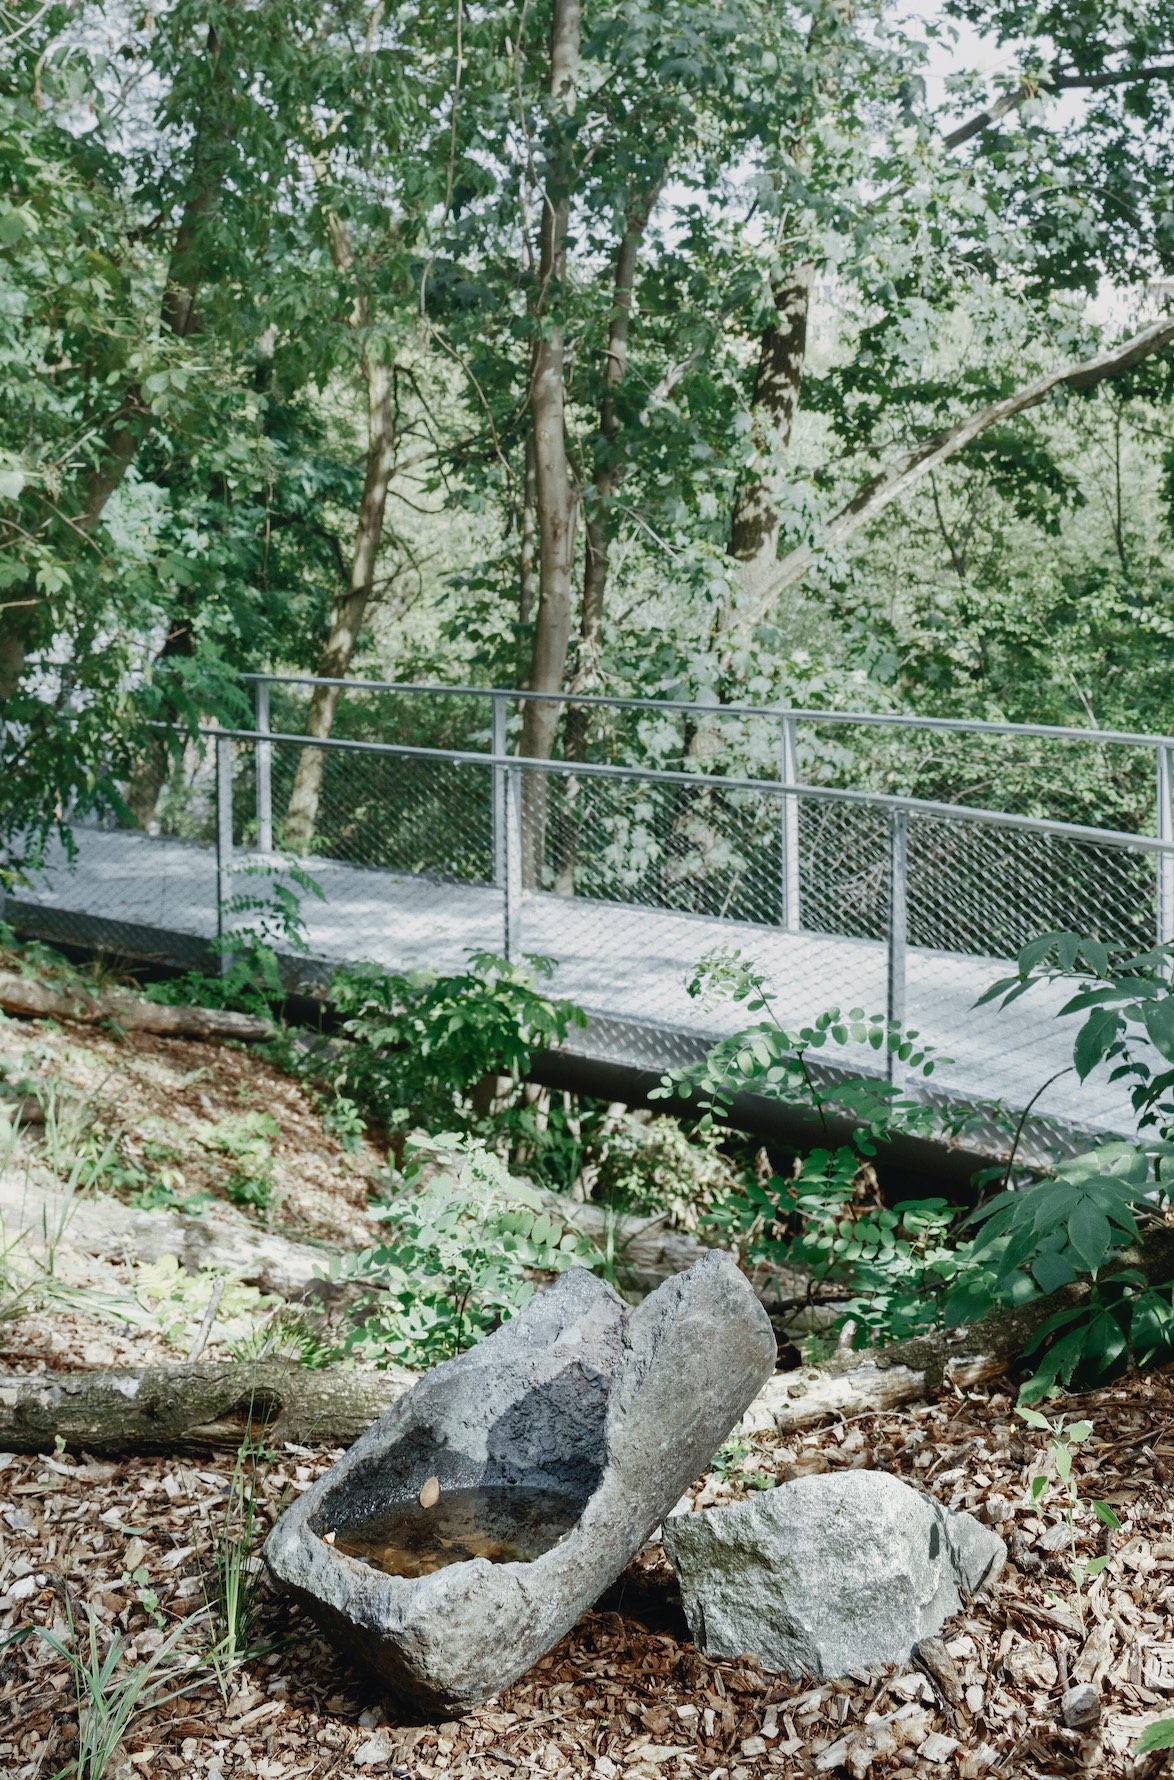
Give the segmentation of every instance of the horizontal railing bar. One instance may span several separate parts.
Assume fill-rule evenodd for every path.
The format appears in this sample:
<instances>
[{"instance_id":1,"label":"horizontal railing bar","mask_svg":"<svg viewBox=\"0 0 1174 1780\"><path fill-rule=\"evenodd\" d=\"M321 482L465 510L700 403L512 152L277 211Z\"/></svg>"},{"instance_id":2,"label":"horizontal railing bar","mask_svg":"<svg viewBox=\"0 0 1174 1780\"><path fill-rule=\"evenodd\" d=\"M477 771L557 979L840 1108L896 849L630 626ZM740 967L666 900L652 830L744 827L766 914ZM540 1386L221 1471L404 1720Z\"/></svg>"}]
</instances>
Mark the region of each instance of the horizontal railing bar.
<instances>
[{"instance_id":1,"label":"horizontal railing bar","mask_svg":"<svg viewBox=\"0 0 1174 1780\"><path fill-rule=\"evenodd\" d=\"M490 768L542 771L573 778L622 779L724 790L766 792L775 795L799 795L819 801L848 803L1053 835L1058 837L1174 855L1174 841L1129 833L901 796L765 779L748 779L633 766L570 762L532 757L328 737L318 738L288 732L248 730L201 726L198 733L210 737L246 742L340 750Z\"/></svg>"},{"instance_id":2,"label":"horizontal railing bar","mask_svg":"<svg viewBox=\"0 0 1174 1780\"><path fill-rule=\"evenodd\" d=\"M571 703L618 708L680 712L725 717L749 716L775 718L791 717L797 721L911 728L986 734L1033 736L1049 739L1154 748L1174 745L1174 736L1115 730L919 716L902 713L843 712L779 705L731 705L677 700L582 694L568 691L544 692L513 688L382 681L300 675L284 675L247 672L240 676L244 681L291 685L319 685L358 690L485 698L505 697L518 702Z\"/></svg>"}]
</instances>

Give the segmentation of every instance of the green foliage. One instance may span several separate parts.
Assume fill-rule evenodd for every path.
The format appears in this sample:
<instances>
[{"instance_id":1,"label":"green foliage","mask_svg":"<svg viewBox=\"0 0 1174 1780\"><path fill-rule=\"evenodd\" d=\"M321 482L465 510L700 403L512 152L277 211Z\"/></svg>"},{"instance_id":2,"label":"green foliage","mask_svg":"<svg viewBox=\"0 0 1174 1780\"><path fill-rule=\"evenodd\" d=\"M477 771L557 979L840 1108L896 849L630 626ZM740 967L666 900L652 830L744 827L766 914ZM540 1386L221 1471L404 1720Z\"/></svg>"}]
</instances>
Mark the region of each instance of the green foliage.
<instances>
[{"instance_id":1,"label":"green foliage","mask_svg":"<svg viewBox=\"0 0 1174 1780\"><path fill-rule=\"evenodd\" d=\"M981 997L978 1005L1000 998L1004 1008L1040 983L1077 981L1084 984L1059 1010L1061 1016L1084 1015L1074 1042L1073 1065L1082 1082L1101 1064L1111 1066L1109 1080L1129 1082L1131 1099L1141 1129L1157 1128L1162 1135L1174 1136L1174 942L1137 953L1128 946L1070 932L1052 932L1040 936L1018 954L1016 975L1000 979Z\"/></svg>"},{"instance_id":2,"label":"green foliage","mask_svg":"<svg viewBox=\"0 0 1174 1780\"><path fill-rule=\"evenodd\" d=\"M471 953L468 971L450 977L392 974L372 965L346 967L334 974L329 993L349 1044L339 1052L332 1086L394 1133L420 1123L431 1129L473 1129L480 1116L474 1104L474 1093L499 1075L508 1079L509 1092L498 1116L506 1129L525 1130L525 1112L519 1101L519 1088L535 1050L557 1046L571 1029L585 1024L585 1015L571 1003L552 999L538 985L553 974L553 960L530 956L523 967L488 953Z\"/></svg>"},{"instance_id":3,"label":"green foliage","mask_svg":"<svg viewBox=\"0 0 1174 1780\"><path fill-rule=\"evenodd\" d=\"M245 1113L201 1130L201 1142L206 1148L229 1159L232 1164L224 1180L224 1191L232 1203L262 1212L271 1208L276 1188L271 1140L280 1135L280 1127L268 1113L254 1111Z\"/></svg>"},{"instance_id":4,"label":"green foliage","mask_svg":"<svg viewBox=\"0 0 1174 1780\"><path fill-rule=\"evenodd\" d=\"M410 1143L402 1188L381 1212L389 1227L388 1241L351 1261L332 1265L330 1276L379 1286L363 1320L346 1338L345 1353L384 1364L392 1360L423 1367L456 1355L523 1308L544 1281L573 1264L594 1265L600 1257L548 1207L538 1192L510 1176L496 1156L479 1141L456 1134Z\"/></svg>"},{"instance_id":5,"label":"green foliage","mask_svg":"<svg viewBox=\"0 0 1174 1780\"><path fill-rule=\"evenodd\" d=\"M168 1254L136 1268L131 1294L108 1301L91 1299L95 1311L132 1326L152 1329L169 1345L184 1350L190 1348L194 1332L199 1329L214 1301L217 1339L229 1345L246 1342L278 1310L280 1300L254 1287L206 1269L188 1273L176 1255Z\"/></svg>"},{"instance_id":6,"label":"green foliage","mask_svg":"<svg viewBox=\"0 0 1174 1780\"><path fill-rule=\"evenodd\" d=\"M264 1586L263 1564L257 1548L268 1527L261 1506L258 1474L263 1455L247 1443L238 1449L210 1556L202 1553L199 1562L210 1632L207 1654L223 1698L227 1700L232 1674L245 1662L261 1653L255 1633Z\"/></svg>"},{"instance_id":7,"label":"green foliage","mask_svg":"<svg viewBox=\"0 0 1174 1780\"><path fill-rule=\"evenodd\" d=\"M757 1491L773 1488L776 1480L758 1467L754 1462L754 1450L749 1441L736 1434L729 1437L711 1460L709 1469L719 1477L737 1482L745 1488Z\"/></svg>"},{"instance_id":8,"label":"green foliage","mask_svg":"<svg viewBox=\"0 0 1174 1780\"><path fill-rule=\"evenodd\" d=\"M73 1683L77 1712L77 1747L69 1772L74 1780L103 1780L115 1755L135 1722L148 1712L172 1701L186 1691L192 1664L179 1653L179 1647L192 1622L182 1619L147 1657L134 1657L122 1632L113 1632L104 1651L99 1642L97 1616L87 1618L84 1633L78 1630L71 1601L67 1601L68 1631L64 1638L38 1625L31 1630L65 1662Z\"/></svg>"},{"instance_id":9,"label":"green foliage","mask_svg":"<svg viewBox=\"0 0 1174 1780\"><path fill-rule=\"evenodd\" d=\"M358 1149L367 1127L356 1102L347 1095L337 1093L323 1112L323 1127L327 1134L335 1139L347 1153L354 1154Z\"/></svg>"},{"instance_id":10,"label":"green foliage","mask_svg":"<svg viewBox=\"0 0 1174 1780\"><path fill-rule=\"evenodd\" d=\"M696 994L728 997L770 1017L713 1046L702 1065L666 1076L660 1092L696 1099L705 1129L727 1116L735 1093L750 1092L811 1106L825 1121L831 1108L857 1120L850 1143L817 1148L796 1161L792 1177L756 1181L711 1209L710 1225L743 1254L802 1263L817 1280L843 1284L851 1295L841 1318L854 1324L856 1341L904 1339L936 1325L955 1326L1080 1281L1090 1285L1087 1295L1058 1309L1039 1329L1028 1352L1042 1352L1026 1400L1041 1398L1060 1381L1104 1378L1128 1361L1144 1365L1174 1348L1174 1290L1150 1286L1126 1255L1170 1197L1161 1171L1173 1152L1167 1142L1107 1143L1074 1158L1059 1159L1036 1180L1013 1181L1014 1155L1003 1173L1003 1188L965 1219L940 1198L881 1204L871 1167L881 1141L895 1131L941 1136L941 1116L933 1109L874 1080L825 1082L811 1069L811 1054L830 1040L905 1051L908 1065L929 1074L934 1058L882 1018L830 1013L791 1033L773 1015L774 995L757 969L735 951L704 959L691 984ZM1109 1009L1118 1026L1103 1041L1123 1072L1132 1071L1143 1103L1161 1119L1165 1092L1124 1037L1131 1021L1147 1037L1163 1028L1154 1010L1170 992L1163 976L1149 977L1142 997L1133 974L1074 996L1061 1011L1086 1013L1078 1050L1088 1052L1083 1032ZM1013 1000L1043 976L1096 971L1104 980L1110 954L1096 942L1049 934L1023 952L1019 975L996 985L983 999Z\"/></svg>"},{"instance_id":11,"label":"green foliage","mask_svg":"<svg viewBox=\"0 0 1174 1780\"><path fill-rule=\"evenodd\" d=\"M1150 1154L1126 1143L1110 1143L1057 1165L1053 1175L1031 1186L1002 1192L976 1212L972 1221L982 1226L976 1256L998 1254L998 1285L1003 1288L1017 1271L1028 1269L1043 1292L1051 1292L1087 1273L1095 1280L1111 1257L1140 1236L1137 1219L1159 1196L1151 1179Z\"/></svg>"},{"instance_id":12,"label":"green foliage","mask_svg":"<svg viewBox=\"0 0 1174 1780\"><path fill-rule=\"evenodd\" d=\"M931 1076L936 1060L932 1047L917 1044L918 1034L891 1020L856 1008L844 1015L838 1007L822 1012L811 1024L792 1030L782 1026L773 1008L778 998L762 972L736 948L719 948L701 960L688 985L689 993L709 1007L723 1000L746 1004L747 1013L765 1012L769 1017L712 1046L702 1064L668 1072L652 1097L693 1099L701 1109L700 1129L704 1131L728 1117L735 1095L748 1092L770 1099L811 1106L822 1118L833 1108L860 1122L857 1142L863 1154L871 1154L873 1141L893 1130L931 1129L936 1121L930 1109L877 1077L851 1077L833 1082L822 1080L812 1070L812 1054L830 1045L867 1047L880 1056L896 1058L911 1073Z\"/></svg>"},{"instance_id":13,"label":"green foliage","mask_svg":"<svg viewBox=\"0 0 1174 1780\"><path fill-rule=\"evenodd\" d=\"M625 1213L668 1216L675 1228L694 1232L714 1219L718 1209L743 1196L748 1173L724 1152L722 1135L715 1129L688 1132L674 1116L652 1117L625 1110L618 1114L604 1113L584 1131L585 1164L582 1177L589 1184L591 1198Z\"/></svg>"}]
</instances>

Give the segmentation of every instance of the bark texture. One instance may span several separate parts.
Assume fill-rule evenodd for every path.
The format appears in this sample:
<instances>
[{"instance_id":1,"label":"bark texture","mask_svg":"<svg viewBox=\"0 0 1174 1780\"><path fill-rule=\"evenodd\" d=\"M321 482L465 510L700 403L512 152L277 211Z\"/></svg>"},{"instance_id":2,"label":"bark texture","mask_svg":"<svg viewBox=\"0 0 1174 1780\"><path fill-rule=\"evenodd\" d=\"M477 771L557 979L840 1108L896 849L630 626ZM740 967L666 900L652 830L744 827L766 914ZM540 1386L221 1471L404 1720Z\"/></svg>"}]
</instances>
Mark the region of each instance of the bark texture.
<instances>
[{"instance_id":1,"label":"bark texture","mask_svg":"<svg viewBox=\"0 0 1174 1780\"><path fill-rule=\"evenodd\" d=\"M662 183L659 179L641 202L630 211L616 255L611 319L609 324L592 487L585 511L585 557L577 655L564 726L563 753L568 760L585 760L590 724L590 706L573 702L573 694L587 692L597 681L610 561L613 500L628 470L620 452L616 395L627 374L633 291L640 248ZM558 890L573 893L579 834L573 811L569 809L566 831L560 838L556 868Z\"/></svg>"},{"instance_id":2,"label":"bark texture","mask_svg":"<svg viewBox=\"0 0 1174 1780\"><path fill-rule=\"evenodd\" d=\"M739 565L739 579L745 600L756 603L776 564L780 523L778 500L785 479L781 461L789 446L798 405L806 357L809 314L815 267L805 265L773 292L777 319L762 335L754 389L755 443L766 472L746 474L740 487L731 524L729 553ZM737 619L729 606L722 609L717 628L719 640Z\"/></svg>"},{"instance_id":3,"label":"bark texture","mask_svg":"<svg viewBox=\"0 0 1174 1780\"><path fill-rule=\"evenodd\" d=\"M412 1376L402 1372L349 1372L338 1368L316 1371L281 1362L261 1361L239 1364L201 1364L133 1370L114 1369L23 1378L0 1376L0 1446L9 1451L52 1452L57 1435L71 1448L101 1456L152 1452L175 1453L238 1449L245 1439L264 1435L266 1443L279 1448L283 1442L322 1446L347 1446L410 1387Z\"/></svg>"},{"instance_id":4,"label":"bark texture","mask_svg":"<svg viewBox=\"0 0 1174 1780\"><path fill-rule=\"evenodd\" d=\"M0 1009L9 1014L35 1018L54 1018L89 1024L110 1021L127 1030L193 1038L261 1042L274 1036L270 1021L226 1010L157 1004L118 990L106 990L92 996L58 990L12 972L0 972Z\"/></svg>"}]
</instances>

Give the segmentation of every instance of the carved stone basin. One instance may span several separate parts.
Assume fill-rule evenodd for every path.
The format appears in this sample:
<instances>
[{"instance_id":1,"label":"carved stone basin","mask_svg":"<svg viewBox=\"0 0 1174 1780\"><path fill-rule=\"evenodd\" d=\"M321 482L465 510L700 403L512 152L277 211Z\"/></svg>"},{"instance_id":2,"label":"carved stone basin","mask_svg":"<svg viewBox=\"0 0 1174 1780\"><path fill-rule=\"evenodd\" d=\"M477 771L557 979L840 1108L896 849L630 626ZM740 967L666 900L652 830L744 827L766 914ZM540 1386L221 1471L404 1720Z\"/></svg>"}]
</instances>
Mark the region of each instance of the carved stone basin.
<instances>
[{"instance_id":1,"label":"carved stone basin","mask_svg":"<svg viewBox=\"0 0 1174 1780\"><path fill-rule=\"evenodd\" d=\"M450 1715L482 1702L515 1679L556 1643L624 1568L707 1463L773 1369L776 1345L767 1316L729 1257L713 1251L632 1309L594 1275L572 1268L520 1314L470 1351L434 1369L367 1432L335 1467L286 1511L263 1552L274 1580L302 1603L344 1653L364 1663L385 1690L429 1714Z\"/></svg>"}]
</instances>

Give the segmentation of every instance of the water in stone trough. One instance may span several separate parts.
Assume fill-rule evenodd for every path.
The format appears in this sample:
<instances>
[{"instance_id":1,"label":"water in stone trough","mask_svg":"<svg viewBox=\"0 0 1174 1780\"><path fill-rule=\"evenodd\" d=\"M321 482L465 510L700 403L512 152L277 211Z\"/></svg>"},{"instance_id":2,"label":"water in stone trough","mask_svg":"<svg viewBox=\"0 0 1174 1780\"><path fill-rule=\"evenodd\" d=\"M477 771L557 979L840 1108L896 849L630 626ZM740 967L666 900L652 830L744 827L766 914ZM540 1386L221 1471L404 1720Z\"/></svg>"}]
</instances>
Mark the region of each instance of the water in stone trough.
<instances>
[{"instance_id":1,"label":"water in stone trough","mask_svg":"<svg viewBox=\"0 0 1174 1780\"><path fill-rule=\"evenodd\" d=\"M417 1501L397 1505L381 1515L338 1528L333 1542L335 1549L389 1573L414 1578L478 1557L495 1563L528 1562L554 1547L570 1530L582 1513L582 1504L560 1493L532 1488L489 1486L446 1490L432 1506L424 1507Z\"/></svg>"}]
</instances>

